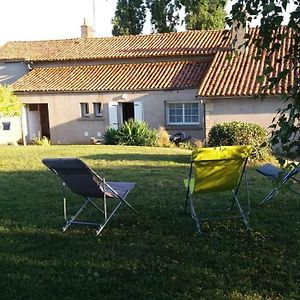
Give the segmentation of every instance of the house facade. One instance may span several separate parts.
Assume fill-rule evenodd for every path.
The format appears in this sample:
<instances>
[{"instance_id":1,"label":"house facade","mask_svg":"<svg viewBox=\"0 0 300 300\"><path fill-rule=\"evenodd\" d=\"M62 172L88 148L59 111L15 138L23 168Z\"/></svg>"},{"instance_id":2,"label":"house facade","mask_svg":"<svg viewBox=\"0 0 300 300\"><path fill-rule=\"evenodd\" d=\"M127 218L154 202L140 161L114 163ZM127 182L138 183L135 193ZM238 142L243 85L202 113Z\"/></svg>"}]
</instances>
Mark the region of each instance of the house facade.
<instances>
[{"instance_id":1,"label":"house facade","mask_svg":"<svg viewBox=\"0 0 300 300\"><path fill-rule=\"evenodd\" d=\"M101 137L108 126L116 128L130 118L146 121L152 128L165 127L171 134L180 131L200 139L204 139L212 125L220 122L238 120L257 123L266 128L270 125L276 109L282 105L277 98L278 90L265 101L253 100L253 95L259 88L256 82L260 69L250 57L252 51L245 51L240 58L228 62L225 57L231 50L230 32L223 30L191 31L174 33L104 38L88 38L27 42L9 42L0 48L0 84L9 84L24 103L23 126L23 134L28 142L39 136L46 136L54 143L70 144L77 143L90 143L91 137Z\"/></svg>"}]
</instances>

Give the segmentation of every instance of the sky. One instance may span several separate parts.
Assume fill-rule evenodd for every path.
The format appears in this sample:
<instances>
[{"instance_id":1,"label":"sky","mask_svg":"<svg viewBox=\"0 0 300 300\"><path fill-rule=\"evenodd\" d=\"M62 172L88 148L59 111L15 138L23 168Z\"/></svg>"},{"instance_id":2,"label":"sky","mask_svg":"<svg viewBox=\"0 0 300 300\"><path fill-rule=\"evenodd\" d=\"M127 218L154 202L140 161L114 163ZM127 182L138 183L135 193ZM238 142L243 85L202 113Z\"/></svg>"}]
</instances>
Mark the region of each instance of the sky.
<instances>
[{"instance_id":1,"label":"sky","mask_svg":"<svg viewBox=\"0 0 300 300\"><path fill-rule=\"evenodd\" d=\"M93 0L1 0L0 37L0 46L8 41L31 40L54 39L75 38L79 38L81 33L81 26L85 17L91 25L94 25ZM94 0L95 6L95 18L96 22L95 35L100 37L111 36L112 27L111 22L116 6L117 0Z\"/></svg>"},{"instance_id":2,"label":"sky","mask_svg":"<svg viewBox=\"0 0 300 300\"><path fill-rule=\"evenodd\" d=\"M72 38L79 38L81 33L81 26L85 18L91 26L93 25L96 37L106 37L111 36L112 26L111 22L115 11L117 0L1 0L0 37L0 46L8 41L61 39ZM146 26L144 33L150 33L150 26Z\"/></svg>"}]
</instances>

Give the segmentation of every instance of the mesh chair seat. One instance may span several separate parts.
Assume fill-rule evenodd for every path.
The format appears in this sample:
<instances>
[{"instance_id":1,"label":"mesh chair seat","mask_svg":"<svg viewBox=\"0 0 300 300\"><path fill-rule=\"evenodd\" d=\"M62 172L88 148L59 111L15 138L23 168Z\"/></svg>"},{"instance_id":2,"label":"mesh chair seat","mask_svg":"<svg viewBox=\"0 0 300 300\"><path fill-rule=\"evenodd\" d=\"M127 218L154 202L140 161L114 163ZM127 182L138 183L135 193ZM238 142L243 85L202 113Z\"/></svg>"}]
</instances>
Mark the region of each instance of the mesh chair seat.
<instances>
[{"instance_id":1,"label":"mesh chair seat","mask_svg":"<svg viewBox=\"0 0 300 300\"><path fill-rule=\"evenodd\" d=\"M252 150L251 146L221 146L223 147L209 148L204 148L196 149L192 154L189 176L184 181L185 186L187 191L186 195L185 212L190 205L191 210L191 217L195 220L198 232L202 233L201 225L201 221L206 220L214 220L220 218L200 218L196 213L194 202L193 198L194 194L201 194L219 192L232 191L232 202L229 208L231 209L235 203L239 212L238 216L232 217L223 217L220 219L233 218L241 218L247 229L249 228L247 216L250 211L250 203L248 198L247 212L245 213L241 206L238 196L238 193L241 182L246 166L247 160L250 155Z\"/></svg>"}]
</instances>

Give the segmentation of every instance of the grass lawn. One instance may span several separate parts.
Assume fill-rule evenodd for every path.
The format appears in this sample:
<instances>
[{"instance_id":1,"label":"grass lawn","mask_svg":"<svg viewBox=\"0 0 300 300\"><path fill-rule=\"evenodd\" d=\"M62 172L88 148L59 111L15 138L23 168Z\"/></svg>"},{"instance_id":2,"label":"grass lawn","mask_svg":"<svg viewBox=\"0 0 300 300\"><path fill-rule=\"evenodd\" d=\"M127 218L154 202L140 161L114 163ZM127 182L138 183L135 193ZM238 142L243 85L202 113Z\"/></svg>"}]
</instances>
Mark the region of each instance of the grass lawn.
<instances>
[{"instance_id":1,"label":"grass lawn","mask_svg":"<svg viewBox=\"0 0 300 300\"><path fill-rule=\"evenodd\" d=\"M207 234L198 236L193 220L183 212L185 193L182 182L187 175L190 151L178 149L112 146L58 146L44 147L32 146L24 147L0 146L0 299L163 299L300 299L300 197L284 190L266 206L258 207L258 203L271 188L271 184L249 167L252 208L250 223L252 231L246 231L241 222L229 221L205 224L204 229ZM79 157L101 175L111 181L135 181L137 186L126 199L140 212L136 215L124 206L106 227L101 236L97 237L93 228L71 226L66 233L62 233L63 217L61 190L58 179L43 166L41 159L46 157ZM74 197L74 203L81 200Z\"/></svg>"}]
</instances>

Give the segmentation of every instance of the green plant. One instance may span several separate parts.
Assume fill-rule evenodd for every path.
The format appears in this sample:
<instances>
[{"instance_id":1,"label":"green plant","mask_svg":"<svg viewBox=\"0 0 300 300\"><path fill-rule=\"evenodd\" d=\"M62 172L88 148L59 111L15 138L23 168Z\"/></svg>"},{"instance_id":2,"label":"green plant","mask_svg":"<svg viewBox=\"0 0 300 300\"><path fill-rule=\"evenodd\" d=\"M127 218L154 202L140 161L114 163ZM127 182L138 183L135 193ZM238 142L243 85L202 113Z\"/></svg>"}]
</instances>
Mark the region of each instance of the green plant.
<instances>
[{"instance_id":1,"label":"green plant","mask_svg":"<svg viewBox=\"0 0 300 300\"><path fill-rule=\"evenodd\" d=\"M136 121L132 119L129 120L125 122L124 122L117 132L117 134L118 144L123 145L146 146L152 146L156 144L158 138L158 134L157 130L151 129L147 123L145 122Z\"/></svg>"},{"instance_id":2,"label":"green plant","mask_svg":"<svg viewBox=\"0 0 300 300\"><path fill-rule=\"evenodd\" d=\"M235 121L233 122L227 122L214 125L211 129L208 135L208 146L212 147L217 146L244 145L252 145L253 149L252 158L256 160L261 160L266 158L270 153L270 149L265 145L268 145L268 139L266 130L260 126L256 124Z\"/></svg>"},{"instance_id":3,"label":"green plant","mask_svg":"<svg viewBox=\"0 0 300 300\"><path fill-rule=\"evenodd\" d=\"M0 115L12 117L13 116L17 116L21 115L22 109L22 103L16 95L14 95L13 91L9 88L5 86L0 86Z\"/></svg>"},{"instance_id":4,"label":"green plant","mask_svg":"<svg viewBox=\"0 0 300 300\"><path fill-rule=\"evenodd\" d=\"M102 138L104 143L104 144L111 145L116 145L118 144L117 131L116 129L109 127L105 129L105 131Z\"/></svg>"},{"instance_id":5,"label":"green plant","mask_svg":"<svg viewBox=\"0 0 300 300\"><path fill-rule=\"evenodd\" d=\"M37 137L33 139L33 144L39 146L49 146L51 145L51 141L45 136L41 137L43 138Z\"/></svg>"},{"instance_id":6,"label":"green plant","mask_svg":"<svg viewBox=\"0 0 300 300\"><path fill-rule=\"evenodd\" d=\"M194 150L195 148L199 148L203 147L203 141L197 138L190 137L190 138L185 141L181 143L179 143L179 147L183 149L187 149Z\"/></svg>"}]
</instances>

